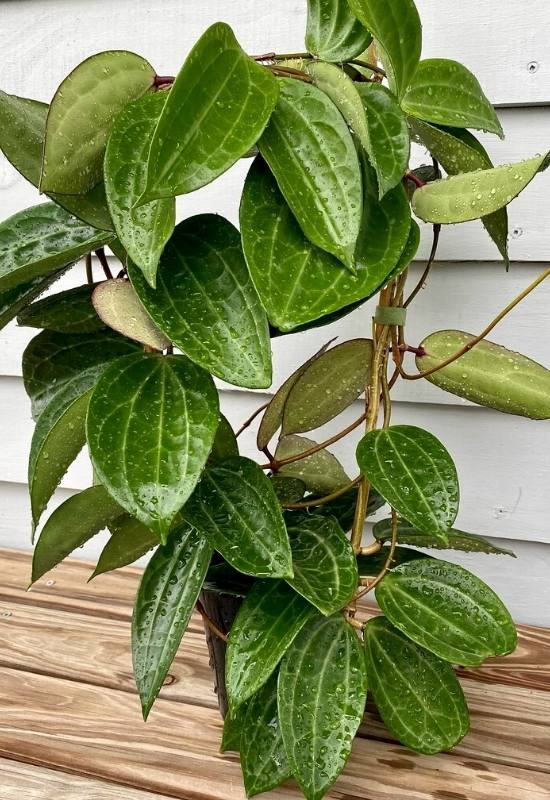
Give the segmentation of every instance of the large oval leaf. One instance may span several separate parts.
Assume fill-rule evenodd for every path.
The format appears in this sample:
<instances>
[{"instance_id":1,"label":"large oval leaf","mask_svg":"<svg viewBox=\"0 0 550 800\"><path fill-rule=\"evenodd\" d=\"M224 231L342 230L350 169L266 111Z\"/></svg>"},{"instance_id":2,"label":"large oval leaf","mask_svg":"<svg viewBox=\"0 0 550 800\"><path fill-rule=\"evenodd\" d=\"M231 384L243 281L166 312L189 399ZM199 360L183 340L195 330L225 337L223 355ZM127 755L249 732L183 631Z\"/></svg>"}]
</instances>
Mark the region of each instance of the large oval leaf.
<instances>
[{"instance_id":1,"label":"large oval leaf","mask_svg":"<svg viewBox=\"0 0 550 800\"><path fill-rule=\"evenodd\" d=\"M54 294L37 301L23 309L17 316L17 321L19 325L51 330L62 333L90 333L103 329L105 326L93 307L91 297L95 287L94 283L78 287Z\"/></svg>"},{"instance_id":2,"label":"large oval leaf","mask_svg":"<svg viewBox=\"0 0 550 800\"><path fill-rule=\"evenodd\" d=\"M230 424L225 416L220 415L220 419L211 451L209 455L209 461L213 463L219 461L235 456L239 456L239 450L237 440L234 432Z\"/></svg>"},{"instance_id":3,"label":"large oval leaf","mask_svg":"<svg viewBox=\"0 0 550 800\"><path fill-rule=\"evenodd\" d=\"M251 388L267 388L271 382L271 353L267 320L249 275L243 255L239 232L224 218L211 214L192 217L179 224L162 254L157 275L157 290L151 289L138 269L130 263L129 273L135 289L146 310L164 333L193 360L227 382Z\"/></svg>"},{"instance_id":4,"label":"large oval leaf","mask_svg":"<svg viewBox=\"0 0 550 800\"><path fill-rule=\"evenodd\" d=\"M52 191L67 194L83 194L100 182L103 176L103 155L108 136L117 113L129 102L141 96L153 87L155 72L153 67L142 57L128 51L106 51L92 56L81 63L67 76L58 88L51 102L47 118L42 172L40 180L40 190L44 192Z\"/></svg>"},{"instance_id":5,"label":"large oval leaf","mask_svg":"<svg viewBox=\"0 0 550 800\"><path fill-rule=\"evenodd\" d=\"M347 0L308 0L307 24L305 42L308 51L324 61L343 62L355 58L367 49L372 39L371 35L351 13Z\"/></svg>"},{"instance_id":6,"label":"large oval leaf","mask_svg":"<svg viewBox=\"0 0 550 800\"><path fill-rule=\"evenodd\" d=\"M350 480L340 463L333 454L326 450L320 450L313 454L283 466L279 470L281 474L300 479L309 491L322 494L328 494L345 486ZM281 438L275 452L275 460L280 461L307 451L314 447L318 443L308 438L291 434Z\"/></svg>"},{"instance_id":7,"label":"large oval leaf","mask_svg":"<svg viewBox=\"0 0 550 800\"><path fill-rule=\"evenodd\" d=\"M282 580L257 581L247 595L232 625L226 655L226 687L232 712L254 694L271 676L287 649L304 625L316 612L312 606Z\"/></svg>"},{"instance_id":8,"label":"large oval leaf","mask_svg":"<svg viewBox=\"0 0 550 800\"><path fill-rule=\"evenodd\" d=\"M53 203L45 203L17 213L0 224L0 292L42 276L46 276L78 259L83 255L106 244L113 238L112 234L92 228L69 214L63 209Z\"/></svg>"},{"instance_id":9,"label":"large oval leaf","mask_svg":"<svg viewBox=\"0 0 550 800\"><path fill-rule=\"evenodd\" d=\"M399 520L397 529L399 542L404 545L412 545L416 547L435 549L444 549L491 554L515 556L512 551L497 546L483 537L452 528L447 533L447 543L444 543L439 539L421 532L405 521ZM374 525L372 531L375 538L383 542L391 540L392 536L392 518L381 520Z\"/></svg>"},{"instance_id":10,"label":"large oval leaf","mask_svg":"<svg viewBox=\"0 0 550 800\"><path fill-rule=\"evenodd\" d=\"M279 721L291 770L308 800L320 800L343 769L349 756L354 738L363 716L366 698L367 682L364 654L357 635L341 614L326 618L320 618L306 625L288 650L281 664L278 688Z\"/></svg>"},{"instance_id":11,"label":"large oval leaf","mask_svg":"<svg viewBox=\"0 0 550 800\"><path fill-rule=\"evenodd\" d=\"M388 73L391 88L397 96L401 97L407 88L419 63L422 47L422 29L419 15L413 0L349 0L350 8L355 15L371 33L379 46L381 59Z\"/></svg>"},{"instance_id":12,"label":"large oval leaf","mask_svg":"<svg viewBox=\"0 0 550 800\"><path fill-rule=\"evenodd\" d=\"M207 30L192 49L175 81L153 136L149 157L147 185L141 202L188 193L208 183L225 171L250 150L262 134L277 100L278 92L277 81L269 71L252 60L243 52L230 27L223 23L216 23Z\"/></svg>"},{"instance_id":13,"label":"large oval leaf","mask_svg":"<svg viewBox=\"0 0 550 800\"><path fill-rule=\"evenodd\" d=\"M195 487L212 446L218 422L218 396L211 377L183 356L159 356L140 353L119 359L108 367L96 385L90 401L87 419L87 438L93 465L102 483L125 510L154 531L164 541L172 521Z\"/></svg>"},{"instance_id":14,"label":"large oval leaf","mask_svg":"<svg viewBox=\"0 0 550 800\"><path fill-rule=\"evenodd\" d=\"M402 105L404 111L425 121L462 128L470 128L488 131L504 137L503 130L493 107L484 94L478 80L465 66L453 60L433 58L421 61L403 98Z\"/></svg>"},{"instance_id":15,"label":"large oval leaf","mask_svg":"<svg viewBox=\"0 0 550 800\"><path fill-rule=\"evenodd\" d=\"M150 202L135 209L134 206L145 190L147 178L147 162L152 136L167 98L164 91L140 99L126 106L117 117L106 147L104 168L106 193L112 217L118 237L131 259L138 265L150 285L155 288L158 261L165 245L172 233L175 225L175 199L169 198Z\"/></svg>"},{"instance_id":16,"label":"large oval leaf","mask_svg":"<svg viewBox=\"0 0 550 800\"><path fill-rule=\"evenodd\" d=\"M355 268L354 254L361 221L362 197L360 173L356 151L349 129L338 110L324 92L314 86L285 77L281 82L280 96L268 126L259 143L260 151L270 167L286 200L307 238L319 247L337 257L353 272Z\"/></svg>"},{"instance_id":17,"label":"large oval leaf","mask_svg":"<svg viewBox=\"0 0 550 800\"><path fill-rule=\"evenodd\" d=\"M130 282L122 279L114 279L100 283L94 290L92 299L94 308L98 317L109 327L127 337L160 351L165 350L172 342L160 331L145 310Z\"/></svg>"},{"instance_id":18,"label":"large oval leaf","mask_svg":"<svg viewBox=\"0 0 550 800\"><path fill-rule=\"evenodd\" d=\"M469 729L469 715L465 697L452 667L448 664L414 643L382 617L369 620L364 630L365 652L369 684L378 710L384 723L395 737L403 744L420 753L433 754L450 749L462 739Z\"/></svg>"},{"instance_id":19,"label":"large oval leaf","mask_svg":"<svg viewBox=\"0 0 550 800\"><path fill-rule=\"evenodd\" d=\"M178 649L199 595L210 561L212 551L206 540L185 523L172 533L166 545L157 550L146 568L141 580L135 603L132 621L132 646L134 674L141 701L143 716L145 720L161 688Z\"/></svg>"},{"instance_id":20,"label":"large oval leaf","mask_svg":"<svg viewBox=\"0 0 550 800\"><path fill-rule=\"evenodd\" d=\"M465 666L477 666L489 657L508 654L515 649L517 642L516 629L509 613L499 598L484 582L460 566L436 559L419 559L402 565L390 571L376 588L376 599L385 614L393 624L414 641L449 662Z\"/></svg>"},{"instance_id":21,"label":"large oval leaf","mask_svg":"<svg viewBox=\"0 0 550 800\"><path fill-rule=\"evenodd\" d=\"M453 525L458 512L459 490L457 474L452 458L440 441L429 432L414 426L400 425L367 433L357 447L357 461L362 473L395 510L422 531L431 534L445 542L448 529Z\"/></svg>"},{"instance_id":22,"label":"large oval leaf","mask_svg":"<svg viewBox=\"0 0 550 800\"><path fill-rule=\"evenodd\" d=\"M20 315L23 309L36 298L44 292L66 271L63 269L49 276L35 278L28 282L22 283L10 289L6 290L0 292L0 331L12 320Z\"/></svg>"},{"instance_id":23,"label":"large oval leaf","mask_svg":"<svg viewBox=\"0 0 550 800\"><path fill-rule=\"evenodd\" d=\"M129 565L149 552L159 543L158 538L152 531L137 520L127 514L123 514L108 525L112 535L111 536L101 553L91 578L110 571Z\"/></svg>"},{"instance_id":24,"label":"large oval leaf","mask_svg":"<svg viewBox=\"0 0 550 800\"><path fill-rule=\"evenodd\" d=\"M244 573L264 577L287 577L292 575L291 550L279 503L269 479L255 462L243 457L236 456L219 463L207 469L193 495L182 510L184 517L208 539L213 547L234 567Z\"/></svg>"}]
</instances>

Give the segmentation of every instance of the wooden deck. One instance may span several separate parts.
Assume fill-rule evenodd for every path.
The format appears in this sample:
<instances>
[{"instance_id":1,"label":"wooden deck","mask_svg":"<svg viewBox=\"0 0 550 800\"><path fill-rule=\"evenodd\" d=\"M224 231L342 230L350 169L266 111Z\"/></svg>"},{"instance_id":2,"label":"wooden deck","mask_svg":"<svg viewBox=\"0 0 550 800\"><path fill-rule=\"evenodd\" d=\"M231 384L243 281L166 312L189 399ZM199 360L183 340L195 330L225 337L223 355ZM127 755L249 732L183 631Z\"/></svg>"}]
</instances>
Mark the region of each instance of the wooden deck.
<instances>
[{"instance_id":1,"label":"wooden deck","mask_svg":"<svg viewBox=\"0 0 550 800\"><path fill-rule=\"evenodd\" d=\"M27 592L31 560L24 554L0 549L0 800L160 800L164 798L238 800L244 798L237 756L218 754L221 726L213 695L201 620L194 619L147 725L142 722L131 672L129 622L140 571L131 568L87 582L91 566L73 560L60 567ZM483 669L464 672L462 680L472 712L472 731L452 753L429 757L416 755L394 743L374 713L368 713L348 767L328 797L341 800L550 800L550 631L523 626L517 653L505 660L495 660ZM302 796L293 784L264 795L271 800L297 799Z\"/></svg>"}]
</instances>

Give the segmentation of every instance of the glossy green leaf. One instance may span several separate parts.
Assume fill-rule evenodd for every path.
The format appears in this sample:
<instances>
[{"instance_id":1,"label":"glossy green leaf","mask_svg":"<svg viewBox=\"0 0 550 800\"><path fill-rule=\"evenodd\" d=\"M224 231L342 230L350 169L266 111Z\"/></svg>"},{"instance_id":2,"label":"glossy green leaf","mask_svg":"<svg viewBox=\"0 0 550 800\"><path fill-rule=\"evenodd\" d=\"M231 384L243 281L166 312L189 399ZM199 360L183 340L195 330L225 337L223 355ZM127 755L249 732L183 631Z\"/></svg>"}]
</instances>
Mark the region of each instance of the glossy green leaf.
<instances>
[{"instance_id":1,"label":"glossy green leaf","mask_svg":"<svg viewBox=\"0 0 550 800\"><path fill-rule=\"evenodd\" d=\"M110 496L102 486L93 486L71 497L55 510L45 524L34 550L32 568L32 584L57 565L73 551L84 544L121 513L120 506Z\"/></svg>"},{"instance_id":2,"label":"glossy green leaf","mask_svg":"<svg viewBox=\"0 0 550 800\"><path fill-rule=\"evenodd\" d=\"M395 267L390 273L385 282L386 285L404 272L410 265L416 257L420 244L421 238L421 234L419 226L415 220L411 219L411 223L409 231L409 235L407 241L400 257Z\"/></svg>"},{"instance_id":3,"label":"glossy green leaf","mask_svg":"<svg viewBox=\"0 0 550 800\"><path fill-rule=\"evenodd\" d=\"M377 708L385 725L402 744L420 753L433 754L450 749L462 739L469 729L469 714L464 694L451 665L414 643L382 617L369 620L364 631L365 653L369 683Z\"/></svg>"},{"instance_id":4,"label":"glossy green leaf","mask_svg":"<svg viewBox=\"0 0 550 800\"><path fill-rule=\"evenodd\" d=\"M384 613L394 625L413 641L449 662L465 666L478 666L488 657L510 654L517 645L516 629L508 611L495 593L480 579L460 566L436 559L419 559L402 565L390 571L376 588L376 599Z\"/></svg>"},{"instance_id":5,"label":"glossy green leaf","mask_svg":"<svg viewBox=\"0 0 550 800\"><path fill-rule=\"evenodd\" d=\"M550 419L550 370L527 357L489 341L482 340L468 352L448 366L426 377L431 383L452 394L469 400L475 403L504 412L534 419ZM436 331L422 342L426 355L416 358L417 369L424 371L436 366L458 351L475 337L471 334L454 330Z\"/></svg>"},{"instance_id":6,"label":"glossy green leaf","mask_svg":"<svg viewBox=\"0 0 550 800\"><path fill-rule=\"evenodd\" d=\"M366 433L357 448L357 459L361 472L396 511L423 532L428 533L445 542L448 529L453 525L458 512L459 488L456 469L451 457L440 441L430 433L420 428L406 425L399 425Z\"/></svg>"},{"instance_id":7,"label":"glossy green leaf","mask_svg":"<svg viewBox=\"0 0 550 800\"><path fill-rule=\"evenodd\" d=\"M92 304L92 294L95 284L87 284L55 294L54 294L37 301L26 307L18 314L17 321L19 325L51 330L62 333L91 333L102 329L106 326L98 316Z\"/></svg>"},{"instance_id":8,"label":"glossy green leaf","mask_svg":"<svg viewBox=\"0 0 550 800\"><path fill-rule=\"evenodd\" d=\"M90 580L99 575L131 564L149 552L159 543L159 539L151 530L129 515L123 514L108 525L112 535L102 551Z\"/></svg>"},{"instance_id":9,"label":"glossy green leaf","mask_svg":"<svg viewBox=\"0 0 550 800\"><path fill-rule=\"evenodd\" d=\"M103 176L103 157L106 143L116 115L125 105L144 94L152 88L155 74L153 67L143 58L133 53L121 50L98 53L85 60L70 73L59 86L53 98L47 115L43 165L40 181L40 191L45 192L53 191L66 194L83 194L100 182Z\"/></svg>"},{"instance_id":10,"label":"glossy green leaf","mask_svg":"<svg viewBox=\"0 0 550 800\"><path fill-rule=\"evenodd\" d=\"M250 150L262 134L277 100L278 92L277 82L271 72L248 57L241 48L229 26L220 22L211 26L198 41L187 58L170 91L169 96L154 133L149 156L147 186L141 201L174 196L190 192L210 182L225 171Z\"/></svg>"},{"instance_id":11,"label":"glossy green leaf","mask_svg":"<svg viewBox=\"0 0 550 800\"><path fill-rule=\"evenodd\" d=\"M182 510L184 517L208 539L213 547L234 567L244 573L264 577L287 577L292 575L291 551L279 503L269 479L258 465L249 459L238 456L226 460L206 469L195 492Z\"/></svg>"},{"instance_id":12,"label":"glossy green leaf","mask_svg":"<svg viewBox=\"0 0 550 800\"><path fill-rule=\"evenodd\" d=\"M44 292L63 274L65 270L61 270L45 278L41 277L35 278L30 281L0 292L0 331L11 321L22 313L23 309Z\"/></svg>"},{"instance_id":13,"label":"glossy green leaf","mask_svg":"<svg viewBox=\"0 0 550 800\"><path fill-rule=\"evenodd\" d=\"M154 291L146 282L141 272L131 263L129 273L134 287L146 310L164 333L191 359L227 382L250 388L267 388L271 382L271 353L267 320L249 275L243 255L239 232L225 219L215 214L193 216L178 225L161 258L157 275L157 287Z\"/></svg>"},{"instance_id":14,"label":"glossy green leaf","mask_svg":"<svg viewBox=\"0 0 550 800\"><path fill-rule=\"evenodd\" d=\"M287 652L281 664L278 687L279 719L288 760L293 774L308 800L320 800L342 771L349 756L354 738L363 717L366 699L367 683L364 654L358 636L341 614L326 618L318 618L304 627Z\"/></svg>"},{"instance_id":15,"label":"glossy green leaf","mask_svg":"<svg viewBox=\"0 0 550 800\"><path fill-rule=\"evenodd\" d=\"M233 712L228 712L224 719L222 738L220 746L220 753L231 752L240 752L242 726L246 711L247 703L244 703Z\"/></svg>"},{"instance_id":16,"label":"glossy green leaf","mask_svg":"<svg viewBox=\"0 0 550 800\"><path fill-rule=\"evenodd\" d=\"M401 544L434 549L444 549L491 554L515 556L512 551L498 547L483 537L451 528L447 533L447 543L443 543L440 539L420 532L404 520L399 520L398 525L398 540ZM376 523L373 527L373 535L380 541L389 541L391 537L391 519L384 519Z\"/></svg>"},{"instance_id":17,"label":"glossy green leaf","mask_svg":"<svg viewBox=\"0 0 550 800\"><path fill-rule=\"evenodd\" d=\"M308 0L307 24L305 42L307 50L318 58L330 62L343 62L358 57L369 45L372 39L371 35L351 13L347 0Z\"/></svg>"},{"instance_id":18,"label":"glossy green leaf","mask_svg":"<svg viewBox=\"0 0 550 800\"><path fill-rule=\"evenodd\" d=\"M34 337L24 351L22 364L25 389L31 400L33 417L36 419L51 400L69 382L73 383L76 393L79 380L83 392L90 388L110 361L139 350L139 346L108 330L85 334L64 334L46 330Z\"/></svg>"},{"instance_id":19,"label":"glossy green leaf","mask_svg":"<svg viewBox=\"0 0 550 800\"><path fill-rule=\"evenodd\" d=\"M305 624L317 613L313 607L282 580L257 581L245 599L237 615L230 632L226 656L226 686L231 712L251 697L271 676L289 646Z\"/></svg>"},{"instance_id":20,"label":"glossy green leaf","mask_svg":"<svg viewBox=\"0 0 550 800\"><path fill-rule=\"evenodd\" d=\"M110 233L93 228L81 222L53 203L45 203L17 213L0 224L0 292L9 289L38 277L47 276L78 259L83 255L106 244L113 237Z\"/></svg>"},{"instance_id":21,"label":"glossy green leaf","mask_svg":"<svg viewBox=\"0 0 550 800\"><path fill-rule=\"evenodd\" d=\"M369 382L373 348L371 339L354 339L343 343L327 351L311 363L298 377L288 395L285 405L282 426L283 435L308 431L320 427L338 415L362 394Z\"/></svg>"},{"instance_id":22,"label":"glossy green leaf","mask_svg":"<svg viewBox=\"0 0 550 800\"><path fill-rule=\"evenodd\" d=\"M364 148L368 150L370 146L369 133L365 110L356 85L345 71L334 64L316 60L305 63L305 69L312 79L314 84L328 96L343 116L348 126L356 136Z\"/></svg>"},{"instance_id":23,"label":"glossy green leaf","mask_svg":"<svg viewBox=\"0 0 550 800\"><path fill-rule=\"evenodd\" d=\"M141 580L135 603L132 621L132 647L134 674L141 701L143 716L146 719L167 675L195 606L209 565L212 552L206 540L191 527L184 523L172 533L166 545L158 548L146 568Z\"/></svg>"},{"instance_id":24,"label":"glossy green leaf","mask_svg":"<svg viewBox=\"0 0 550 800\"><path fill-rule=\"evenodd\" d=\"M325 495L344 487L350 480L340 463L333 454L326 450L322 450L281 467L280 474L297 478L303 481L309 491ZM275 459L279 461L307 451L317 444L314 440L292 434L280 438L275 453Z\"/></svg>"},{"instance_id":25,"label":"glossy green leaf","mask_svg":"<svg viewBox=\"0 0 550 800\"><path fill-rule=\"evenodd\" d=\"M352 599L358 584L358 575L356 558L349 540L335 518L331 517L324 518L312 515L299 521L297 525L287 528L292 550L292 558L294 577L286 581L325 615L329 615L343 608Z\"/></svg>"},{"instance_id":26,"label":"glossy green leaf","mask_svg":"<svg viewBox=\"0 0 550 800\"><path fill-rule=\"evenodd\" d=\"M290 503L296 503L302 500L306 490L306 486L301 479L289 477L283 475L274 474L270 478L273 487L279 501L283 505Z\"/></svg>"},{"instance_id":27,"label":"glossy green leaf","mask_svg":"<svg viewBox=\"0 0 550 800\"><path fill-rule=\"evenodd\" d=\"M230 457L239 455L239 450L237 440L234 431L225 416L221 415L211 452L209 456L209 461L214 462L220 461Z\"/></svg>"},{"instance_id":28,"label":"glossy green leaf","mask_svg":"<svg viewBox=\"0 0 550 800\"><path fill-rule=\"evenodd\" d=\"M402 100L402 107L405 112L426 121L461 128L471 128L496 133L500 138L504 138L503 130L493 107L485 95L477 79L464 65L452 60L435 58L421 61Z\"/></svg>"},{"instance_id":29,"label":"glossy green leaf","mask_svg":"<svg viewBox=\"0 0 550 800\"><path fill-rule=\"evenodd\" d=\"M218 396L211 377L183 356L161 356L139 353L118 359L107 368L96 385L90 401L87 419L87 438L93 465L102 483L125 510L155 532L163 542L174 518L195 488L212 446L218 422Z\"/></svg>"},{"instance_id":30,"label":"glossy green leaf","mask_svg":"<svg viewBox=\"0 0 550 800\"><path fill-rule=\"evenodd\" d=\"M168 95L163 91L140 99L126 106L117 117L107 144L104 167L106 192L112 217L118 237L133 262L139 266L149 284L154 288L156 284L156 272L161 253L175 226L175 202L174 198L153 201L137 208L133 208L145 190L147 179L147 163L151 138Z\"/></svg>"},{"instance_id":31,"label":"glossy green leaf","mask_svg":"<svg viewBox=\"0 0 550 800\"><path fill-rule=\"evenodd\" d=\"M388 74L391 89L400 99L411 81L419 63L422 47L422 28L418 12L413 0L349 0L352 12L372 34L376 42L381 60Z\"/></svg>"},{"instance_id":32,"label":"glossy green leaf","mask_svg":"<svg viewBox=\"0 0 550 800\"><path fill-rule=\"evenodd\" d=\"M340 259L353 273L355 269L354 253L361 222L362 197L360 171L354 143L346 124L338 110L324 92L314 86L289 78L282 78L279 98L269 124L259 143L260 151L274 173L280 189L304 233L311 242Z\"/></svg>"},{"instance_id":33,"label":"glossy green leaf","mask_svg":"<svg viewBox=\"0 0 550 800\"><path fill-rule=\"evenodd\" d=\"M130 339L134 340L160 351L164 350L170 346L171 342L157 327L140 301L131 283L124 279L115 279L102 282L95 288L92 298L93 306L97 315L105 325Z\"/></svg>"}]
</instances>

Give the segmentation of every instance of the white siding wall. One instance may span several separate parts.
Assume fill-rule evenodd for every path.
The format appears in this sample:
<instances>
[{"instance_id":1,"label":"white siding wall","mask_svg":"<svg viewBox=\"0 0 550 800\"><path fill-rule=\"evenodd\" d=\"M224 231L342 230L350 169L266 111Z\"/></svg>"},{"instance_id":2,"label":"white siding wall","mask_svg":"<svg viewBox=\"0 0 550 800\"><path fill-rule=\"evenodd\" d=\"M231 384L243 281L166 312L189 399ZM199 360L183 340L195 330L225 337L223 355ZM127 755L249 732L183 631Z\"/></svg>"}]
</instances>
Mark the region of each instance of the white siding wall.
<instances>
[{"instance_id":1,"label":"white siding wall","mask_svg":"<svg viewBox=\"0 0 550 800\"><path fill-rule=\"evenodd\" d=\"M419 381L396 391L395 420L424 426L442 439L455 456L460 475L463 500L457 526L498 539L518 553L518 561L501 557L448 556L474 569L502 594L518 620L550 625L550 423L529 421L477 408ZM199 4L177 0L17 0L0 0L1 89L47 101L64 75L88 54L108 48L131 49L148 57L160 74L175 73L194 41L211 22L221 19L231 24L244 47L254 53L302 49L305 0L281 0L276 4L240 0L232 3L204 0ZM417 0L424 24L424 55L455 57L475 71L498 109L508 138L502 143L493 137L482 137L497 163L518 159L549 148L550 140L550 64L547 40L550 12L547 0L492 0L491 4L470 0ZM476 332L512 297L536 275L550 252L550 178L548 173L536 181L510 209L512 268L506 275L495 250L478 222L443 230L439 264L411 314L409 340L414 343L429 331L448 326ZM0 334L0 546L29 547L29 514L26 487L26 460L32 429L29 406L21 383L20 357L30 332L11 325ZM550 285L544 286L500 326L493 338L550 365ZM274 341L275 386L300 362L333 335L342 340L369 332L369 309L362 308L332 327ZM179 218L203 211L218 211L236 223L239 191L248 164L241 163L209 187L178 201ZM5 161L0 161L0 219L39 201L35 190L23 181ZM266 395L223 388L221 406L231 421L237 426ZM83 453L65 476L55 502L90 484L91 468ZM334 448L353 474L353 443ZM81 554L95 557L103 541L97 536ZM82 281L76 269L63 280L66 287ZM427 225L420 257L425 257L430 244ZM253 434L245 440L247 452L253 454ZM419 149L414 155L420 164L426 156ZM357 409L348 409L347 420L357 413ZM413 268L412 281L423 266Z\"/></svg>"}]
</instances>

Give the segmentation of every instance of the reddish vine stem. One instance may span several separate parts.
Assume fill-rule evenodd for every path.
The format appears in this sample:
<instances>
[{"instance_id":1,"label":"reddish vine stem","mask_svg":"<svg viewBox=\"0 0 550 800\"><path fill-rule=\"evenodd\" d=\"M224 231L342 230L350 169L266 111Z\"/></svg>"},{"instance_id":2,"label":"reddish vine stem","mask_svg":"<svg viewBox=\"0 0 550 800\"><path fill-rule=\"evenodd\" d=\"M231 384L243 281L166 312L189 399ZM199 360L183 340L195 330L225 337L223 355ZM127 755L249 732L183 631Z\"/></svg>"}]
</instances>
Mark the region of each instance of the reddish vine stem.
<instances>
[{"instance_id":1,"label":"reddish vine stem","mask_svg":"<svg viewBox=\"0 0 550 800\"><path fill-rule=\"evenodd\" d=\"M252 423L262 411L266 409L269 405L271 401L268 401L254 411L243 423L235 435L237 439Z\"/></svg>"},{"instance_id":2,"label":"reddish vine stem","mask_svg":"<svg viewBox=\"0 0 550 800\"><path fill-rule=\"evenodd\" d=\"M411 171L406 171L404 178L409 180L414 183L417 188L421 188L427 184L423 181L416 175Z\"/></svg>"},{"instance_id":3,"label":"reddish vine stem","mask_svg":"<svg viewBox=\"0 0 550 800\"><path fill-rule=\"evenodd\" d=\"M365 578L361 579L361 583L365 588L359 591L354 598L355 601L364 596L374 589L382 580L390 569L394 559L395 551L397 544L398 518L394 509L392 507L391 514L392 518L391 543L388 555L384 565L382 569L376 577L372 580Z\"/></svg>"},{"instance_id":4,"label":"reddish vine stem","mask_svg":"<svg viewBox=\"0 0 550 800\"><path fill-rule=\"evenodd\" d=\"M315 498L297 503L292 504L284 503L282 504L285 509L306 509L315 506L324 505L348 492L362 480L361 476L359 476L344 486L328 495L320 498Z\"/></svg>"},{"instance_id":5,"label":"reddish vine stem","mask_svg":"<svg viewBox=\"0 0 550 800\"><path fill-rule=\"evenodd\" d=\"M174 83L176 77L172 76L163 76L155 75L153 82L153 86L157 88Z\"/></svg>"},{"instance_id":6,"label":"reddish vine stem","mask_svg":"<svg viewBox=\"0 0 550 800\"><path fill-rule=\"evenodd\" d=\"M274 74L280 77L288 77L300 80L308 83L312 83L312 80L310 76L300 70L280 65L266 65Z\"/></svg>"},{"instance_id":7,"label":"reddish vine stem","mask_svg":"<svg viewBox=\"0 0 550 800\"><path fill-rule=\"evenodd\" d=\"M104 248L100 248L94 252L99 261L103 269L105 275L107 279L113 279L113 276L109 266L107 258L105 253Z\"/></svg>"},{"instance_id":8,"label":"reddish vine stem","mask_svg":"<svg viewBox=\"0 0 550 800\"><path fill-rule=\"evenodd\" d=\"M210 618L207 614L201 602L199 600L196 604L196 609L201 616L204 622L211 631L219 638L225 642L229 641L228 640L228 636L221 631Z\"/></svg>"},{"instance_id":9,"label":"reddish vine stem","mask_svg":"<svg viewBox=\"0 0 550 800\"><path fill-rule=\"evenodd\" d=\"M88 284L93 284L94 281L93 276L92 258L91 253L87 253L85 258L85 262L86 276Z\"/></svg>"},{"instance_id":10,"label":"reddish vine stem","mask_svg":"<svg viewBox=\"0 0 550 800\"><path fill-rule=\"evenodd\" d=\"M404 303L403 305L406 309L424 286L427 280L436 257L440 237L441 227L440 223L433 225L433 234L432 245L428 261L421 277L417 284Z\"/></svg>"}]
</instances>

